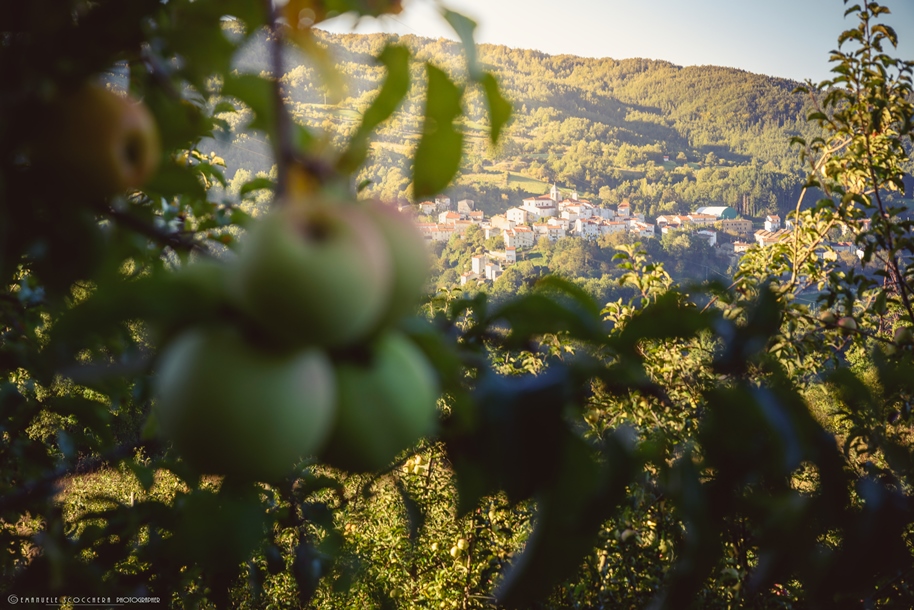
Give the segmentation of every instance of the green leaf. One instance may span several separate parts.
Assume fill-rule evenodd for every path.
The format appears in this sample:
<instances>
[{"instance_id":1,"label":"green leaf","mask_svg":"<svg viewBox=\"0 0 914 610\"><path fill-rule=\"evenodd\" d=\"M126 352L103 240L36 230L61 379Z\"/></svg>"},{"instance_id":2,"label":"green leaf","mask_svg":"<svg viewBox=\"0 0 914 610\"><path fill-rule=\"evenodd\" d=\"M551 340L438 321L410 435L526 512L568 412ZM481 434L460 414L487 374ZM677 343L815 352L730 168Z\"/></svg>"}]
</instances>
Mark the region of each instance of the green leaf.
<instances>
[{"instance_id":1,"label":"green leaf","mask_svg":"<svg viewBox=\"0 0 914 610\"><path fill-rule=\"evenodd\" d=\"M236 113L237 111L235 105L228 101L220 101L215 107L212 114L229 113Z\"/></svg>"},{"instance_id":2,"label":"green leaf","mask_svg":"<svg viewBox=\"0 0 914 610\"><path fill-rule=\"evenodd\" d=\"M450 182L458 171L462 155L463 141L463 134L455 128L454 120L461 115L461 104L463 89L454 84L444 71L426 62L428 85L423 134L415 152L413 172L413 184L414 198L418 199L440 193Z\"/></svg>"},{"instance_id":3,"label":"green leaf","mask_svg":"<svg viewBox=\"0 0 914 610\"><path fill-rule=\"evenodd\" d=\"M180 195L186 195L196 199L206 199L206 191L195 168L180 166L174 163L166 163L158 170L153 178L143 189L146 193L168 199Z\"/></svg>"},{"instance_id":4,"label":"green leaf","mask_svg":"<svg viewBox=\"0 0 914 610\"><path fill-rule=\"evenodd\" d=\"M633 355L637 353L637 345L643 340L648 339L661 340L690 338L703 329L709 328L716 314L708 312L702 313L695 307L682 302L679 294L667 293L632 317L618 335L613 339L620 352L626 352Z\"/></svg>"},{"instance_id":5,"label":"green leaf","mask_svg":"<svg viewBox=\"0 0 914 610\"><path fill-rule=\"evenodd\" d=\"M193 83L199 87L208 77L215 73L228 73L235 46L224 34L221 18L225 13L221 3L208 2L176 3L172 13L172 30L166 32L172 50L185 59L182 71L186 73Z\"/></svg>"},{"instance_id":6,"label":"green leaf","mask_svg":"<svg viewBox=\"0 0 914 610\"><path fill-rule=\"evenodd\" d=\"M499 86L494 76L490 73L485 73L480 81L484 89L486 96L491 124L490 139L493 144L497 143L503 127L506 125L510 118L513 110L511 103L504 98L500 91Z\"/></svg>"},{"instance_id":7,"label":"green leaf","mask_svg":"<svg viewBox=\"0 0 914 610\"><path fill-rule=\"evenodd\" d=\"M452 418L446 423L447 451L457 476L458 513L463 514L472 509L481 497L503 490L514 503L528 498L561 475L559 456L569 430L562 417L575 389L567 368L556 365L538 377L528 375L511 377L488 375L481 379L472 399L461 407L470 413L462 413L463 421Z\"/></svg>"},{"instance_id":8,"label":"green leaf","mask_svg":"<svg viewBox=\"0 0 914 610\"><path fill-rule=\"evenodd\" d=\"M583 308L596 318L600 317L601 309L594 298L585 290L578 285L562 277L553 275L549 275L544 277L537 281L536 288L545 292L549 291L553 291L572 298L576 304Z\"/></svg>"},{"instance_id":9,"label":"green leaf","mask_svg":"<svg viewBox=\"0 0 914 610\"><path fill-rule=\"evenodd\" d=\"M446 9L444 11L444 18L452 27L462 42L466 59L468 72L471 79L480 82L484 74L480 67L478 60L474 37L474 33L477 23L471 19L459 13Z\"/></svg>"},{"instance_id":10,"label":"green leaf","mask_svg":"<svg viewBox=\"0 0 914 610\"><path fill-rule=\"evenodd\" d=\"M572 337L593 342L600 342L605 338L606 332L601 321L590 305L586 305L582 308L576 300L559 300L543 294L533 293L512 300L492 311L491 320L504 320L510 325L511 331L507 339L508 345L521 346L531 340L548 333L569 332Z\"/></svg>"},{"instance_id":11,"label":"green leaf","mask_svg":"<svg viewBox=\"0 0 914 610\"><path fill-rule=\"evenodd\" d=\"M509 119L512 111L511 105L502 95L495 77L490 73L484 71L479 62L474 37L474 33L477 26L476 22L459 13L445 9L444 14L445 20L450 24L460 39L463 46L469 78L482 86L486 96L491 123L490 139L493 144L497 142L502 129Z\"/></svg>"},{"instance_id":12,"label":"green leaf","mask_svg":"<svg viewBox=\"0 0 914 610\"><path fill-rule=\"evenodd\" d=\"M410 83L409 64L410 52L407 47L389 44L379 54L378 59L387 69L387 76L378 95L364 114L360 125L340 159L337 166L342 172L351 173L364 161L368 150L368 138L375 128L390 117L396 110L409 91Z\"/></svg>"},{"instance_id":13,"label":"green leaf","mask_svg":"<svg viewBox=\"0 0 914 610\"><path fill-rule=\"evenodd\" d=\"M270 190L274 189L276 185L273 179L265 177L259 177L245 183L240 189L239 194L242 198L251 193L260 190Z\"/></svg>"},{"instance_id":14,"label":"green leaf","mask_svg":"<svg viewBox=\"0 0 914 610\"><path fill-rule=\"evenodd\" d=\"M251 74L242 74L238 75L230 74L225 76L225 80L222 90L223 95L237 98L249 107L254 113L254 118L249 128L262 130L272 136L276 124L275 83L263 77Z\"/></svg>"},{"instance_id":15,"label":"green leaf","mask_svg":"<svg viewBox=\"0 0 914 610\"><path fill-rule=\"evenodd\" d=\"M155 473L153 469L133 461L126 461L125 463L134 474L146 492L149 491L155 483Z\"/></svg>"},{"instance_id":16,"label":"green leaf","mask_svg":"<svg viewBox=\"0 0 914 610\"><path fill-rule=\"evenodd\" d=\"M606 442L604 466L595 459L595 452L581 439L572 435L567 436L557 457L562 475L539 495L535 529L526 543L524 551L508 570L496 593L500 607L515 608L528 608L545 598L554 586L574 573L587 553L592 550L601 525L616 509L625 496L626 485L632 480L634 462L623 438L624 432L618 432Z\"/></svg>"}]
</instances>

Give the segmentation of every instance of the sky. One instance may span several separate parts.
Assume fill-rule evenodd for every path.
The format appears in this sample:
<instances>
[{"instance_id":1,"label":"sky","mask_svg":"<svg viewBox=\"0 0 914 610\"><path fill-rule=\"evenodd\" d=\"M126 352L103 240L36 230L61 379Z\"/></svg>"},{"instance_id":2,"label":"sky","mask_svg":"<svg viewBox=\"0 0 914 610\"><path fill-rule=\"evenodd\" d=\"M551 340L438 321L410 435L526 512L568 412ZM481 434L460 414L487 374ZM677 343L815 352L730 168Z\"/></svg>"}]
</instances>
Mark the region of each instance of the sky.
<instances>
[{"instance_id":1,"label":"sky","mask_svg":"<svg viewBox=\"0 0 914 610\"><path fill-rule=\"evenodd\" d=\"M477 42L540 50L549 53L620 59L636 57L669 61L678 65L717 65L802 81L809 79L817 82L830 77L829 52L837 47L838 34L857 25L855 17L843 17L845 8L863 0L849 0L847 6L840 0L446 0L447 7L471 17L478 23ZM404 11L398 15L360 21L354 31L367 33L381 31L422 36L456 38L440 15L440 0L403 0ZM893 12L883 20L897 31L900 43L893 56L914 61L914 0L881 0ZM320 24L322 28L337 32L353 31L354 19L345 16Z\"/></svg>"}]
</instances>

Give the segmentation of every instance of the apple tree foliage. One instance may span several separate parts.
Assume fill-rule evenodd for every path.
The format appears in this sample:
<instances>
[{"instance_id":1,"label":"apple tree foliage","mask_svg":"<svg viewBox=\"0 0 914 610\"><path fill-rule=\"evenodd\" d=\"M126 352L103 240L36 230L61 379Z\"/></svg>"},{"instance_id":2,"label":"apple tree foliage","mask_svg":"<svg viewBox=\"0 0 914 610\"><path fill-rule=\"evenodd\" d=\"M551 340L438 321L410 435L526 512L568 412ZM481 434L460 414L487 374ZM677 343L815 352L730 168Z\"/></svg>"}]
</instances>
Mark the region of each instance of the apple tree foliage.
<instances>
[{"instance_id":1,"label":"apple tree foliage","mask_svg":"<svg viewBox=\"0 0 914 610\"><path fill-rule=\"evenodd\" d=\"M825 136L798 144L819 202L798 201L789 239L746 254L731 285L676 286L661 266L649 263L636 245L622 250L623 284L634 297L602 306L569 281L545 276L514 299L442 292L399 326L433 363L442 387L439 431L377 473L349 476L308 457L283 478L252 483L203 475L160 439L149 417L158 353L173 330L197 324L234 324L236 312L213 310L206 288L174 272L193 258L230 256L262 193L300 192L355 198L353 175L371 152L371 135L396 110L416 72L408 49L391 43L376 56L388 74L345 148L333 149L317 132L292 122L277 80L288 44L313 59L331 96L340 79L309 27L338 12L374 15L399 12L397 0L292 0L281 6L250 0L34 0L0 6L0 363L0 589L12 595L150 595L179 606L368 607L911 607L913 595L914 357L910 216L899 195L913 150L912 64L890 56L897 35L882 21L887 8L866 0L846 10L860 24L840 37L831 80L806 86ZM139 191L98 198L31 157L61 95L88 80L131 90L154 114L163 148L159 172ZM461 99L468 87L479 87L488 101L492 142L509 119L510 106L475 53L471 20L443 11L465 49L465 72L455 75L429 63L420 67L427 86L423 134L415 146L411 180L415 198L435 195L453 178L462 158ZM201 149L203 139L228 132L227 116L243 108L253 117L247 128L269 137L278 170L227 191L221 160ZM238 73L231 61L248 40L266 31L271 42L272 74ZM826 239L840 227L860 252L859 264L843 265Z\"/></svg>"}]
</instances>

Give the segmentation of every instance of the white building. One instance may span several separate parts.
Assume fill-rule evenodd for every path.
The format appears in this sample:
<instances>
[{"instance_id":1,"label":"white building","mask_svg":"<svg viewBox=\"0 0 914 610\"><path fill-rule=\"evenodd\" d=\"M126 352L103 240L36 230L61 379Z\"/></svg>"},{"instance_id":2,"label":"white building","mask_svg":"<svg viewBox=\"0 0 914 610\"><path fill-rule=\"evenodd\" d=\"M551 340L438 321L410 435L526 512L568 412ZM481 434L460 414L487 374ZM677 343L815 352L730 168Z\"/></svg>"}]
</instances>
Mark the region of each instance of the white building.
<instances>
[{"instance_id":1,"label":"white building","mask_svg":"<svg viewBox=\"0 0 914 610\"><path fill-rule=\"evenodd\" d=\"M559 224L543 223L534 223L532 226L536 239L542 237L546 237L549 241L554 242L563 237L565 237L565 230L563 226Z\"/></svg>"},{"instance_id":2,"label":"white building","mask_svg":"<svg viewBox=\"0 0 914 610\"><path fill-rule=\"evenodd\" d=\"M767 215L765 219L764 225L765 231L775 232L779 230L781 225L781 218L777 215Z\"/></svg>"},{"instance_id":3,"label":"white building","mask_svg":"<svg viewBox=\"0 0 914 610\"><path fill-rule=\"evenodd\" d=\"M606 220L612 220L616 218L616 211L610 208L590 206L591 212L593 216L596 216Z\"/></svg>"},{"instance_id":4,"label":"white building","mask_svg":"<svg viewBox=\"0 0 914 610\"><path fill-rule=\"evenodd\" d=\"M519 223L509 220L505 214L497 215L490 218L490 224L493 228L501 230L506 229L512 229ZM518 208L511 208L514 209L520 209Z\"/></svg>"},{"instance_id":5,"label":"white building","mask_svg":"<svg viewBox=\"0 0 914 610\"><path fill-rule=\"evenodd\" d=\"M489 261L486 265L484 269L484 275L487 280L495 282L502 273L502 268L498 263Z\"/></svg>"},{"instance_id":6,"label":"white building","mask_svg":"<svg viewBox=\"0 0 914 610\"><path fill-rule=\"evenodd\" d=\"M696 235L706 240L710 246L715 246L717 243L717 232L709 229L702 229L695 232L695 236Z\"/></svg>"},{"instance_id":7,"label":"white building","mask_svg":"<svg viewBox=\"0 0 914 610\"><path fill-rule=\"evenodd\" d=\"M475 202L472 200L460 200L457 204L457 211L465 215L475 210Z\"/></svg>"},{"instance_id":8,"label":"white building","mask_svg":"<svg viewBox=\"0 0 914 610\"><path fill-rule=\"evenodd\" d=\"M450 211L446 211L438 214L438 224L450 224L452 225L463 218L462 215L457 212Z\"/></svg>"},{"instance_id":9,"label":"white building","mask_svg":"<svg viewBox=\"0 0 914 610\"><path fill-rule=\"evenodd\" d=\"M533 232L529 227L518 226L513 229L503 231L503 237L506 247L512 247L518 249L531 248L534 244L534 236Z\"/></svg>"},{"instance_id":10,"label":"white building","mask_svg":"<svg viewBox=\"0 0 914 610\"><path fill-rule=\"evenodd\" d=\"M601 232L601 221L594 219L582 219L580 218L575 221L575 234L582 239L591 240L597 239Z\"/></svg>"},{"instance_id":11,"label":"white building","mask_svg":"<svg viewBox=\"0 0 914 610\"><path fill-rule=\"evenodd\" d=\"M538 197L532 197L523 199L521 208L527 211L530 220L535 221L545 217L558 216L558 208L557 201L550 195L543 195Z\"/></svg>"},{"instance_id":12,"label":"white building","mask_svg":"<svg viewBox=\"0 0 914 610\"><path fill-rule=\"evenodd\" d=\"M513 224L511 227L505 227L513 229L516 226L526 224L528 219L529 211L525 208L512 207L507 210L505 214L506 219ZM494 223L494 217L493 219L493 225Z\"/></svg>"},{"instance_id":13,"label":"white building","mask_svg":"<svg viewBox=\"0 0 914 610\"><path fill-rule=\"evenodd\" d=\"M766 247L784 240L791 232L786 229L782 229L774 232L763 230L756 231L754 235L757 243L762 247Z\"/></svg>"},{"instance_id":14,"label":"white building","mask_svg":"<svg viewBox=\"0 0 914 610\"><path fill-rule=\"evenodd\" d=\"M629 222L620 220L618 221L603 221L599 223L600 234L608 234L625 232L630 230Z\"/></svg>"},{"instance_id":15,"label":"white building","mask_svg":"<svg viewBox=\"0 0 914 610\"><path fill-rule=\"evenodd\" d=\"M484 253L483 255L479 255L471 257L471 271L479 275L483 275L485 268L489 261L487 256Z\"/></svg>"},{"instance_id":16,"label":"white building","mask_svg":"<svg viewBox=\"0 0 914 610\"><path fill-rule=\"evenodd\" d=\"M640 238L655 238L655 225L640 221L634 220L629 223L629 230Z\"/></svg>"},{"instance_id":17,"label":"white building","mask_svg":"<svg viewBox=\"0 0 914 610\"><path fill-rule=\"evenodd\" d=\"M517 226L514 230L517 239L517 243L514 245L518 248L532 248L535 242L534 234L531 228L523 226Z\"/></svg>"},{"instance_id":18,"label":"white building","mask_svg":"<svg viewBox=\"0 0 914 610\"><path fill-rule=\"evenodd\" d=\"M697 212L687 215L689 222L697 226L713 225L714 223L718 221L718 217L712 214L708 214Z\"/></svg>"},{"instance_id":19,"label":"white building","mask_svg":"<svg viewBox=\"0 0 914 610\"><path fill-rule=\"evenodd\" d=\"M432 241L448 242L453 235L457 232L453 225L447 225L437 224L430 232L430 237Z\"/></svg>"}]
</instances>

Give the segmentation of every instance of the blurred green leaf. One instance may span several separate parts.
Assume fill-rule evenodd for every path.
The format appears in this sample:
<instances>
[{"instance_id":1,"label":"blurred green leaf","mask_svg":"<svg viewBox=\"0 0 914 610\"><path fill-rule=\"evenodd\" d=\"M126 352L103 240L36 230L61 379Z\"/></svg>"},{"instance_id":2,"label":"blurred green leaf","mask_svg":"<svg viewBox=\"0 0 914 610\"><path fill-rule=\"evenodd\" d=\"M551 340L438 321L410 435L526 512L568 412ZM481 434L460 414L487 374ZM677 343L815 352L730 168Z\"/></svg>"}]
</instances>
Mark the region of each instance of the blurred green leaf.
<instances>
[{"instance_id":1,"label":"blurred green leaf","mask_svg":"<svg viewBox=\"0 0 914 610\"><path fill-rule=\"evenodd\" d=\"M481 79L481 83L484 89L488 105L489 113L489 119L491 124L490 139L493 145L497 143L501 134L503 127L507 124L511 117L512 111L512 105L503 96L501 92L497 81L491 73L485 73Z\"/></svg>"},{"instance_id":2,"label":"blurred green leaf","mask_svg":"<svg viewBox=\"0 0 914 610\"><path fill-rule=\"evenodd\" d=\"M275 181L273 179L266 177L258 177L251 180L242 185L239 191L239 196L243 198L252 193L261 190L271 190L275 189L276 185Z\"/></svg>"},{"instance_id":3,"label":"blurred green leaf","mask_svg":"<svg viewBox=\"0 0 914 610\"><path fill-rule=\"evenodd\" d=\"M592 299L559 299L554 296L538 292L521 296L493 308L489 315L490 320L507 322L510 327L510 332L506 340L508 346L523 346L544 334L566 332L575 338L596 343L606 341L606 331L600 318L594 312Z\"/></svg>"},{"instance_id":4,"label":"blurred green leaf","mask_svg":"<svg viewBox=\"0 0 914 610\"><path fill-rule=\"evenodd\" d=\"M594 539L603 523L616 509L625 496L625 492L633 474L634 461L624 439L626 432L622 431L606 440L604 451L604 463L597 462L594 450L580 439L571 435L565 437L560 453L556 457L561 475L538 495L535 527L522 552L508 569L496 592L500 606L511 608L528 608L547 597L554 587L577 570L586 554L592 550Z\"/></svg>"},{"instance_id":5,"label":"blurred green leaf","mask_svg":"<svg viewBox=\"0 0 914 610\"><path fill-rule=\"evenodd\" d=\"M249 127L263 131L272 137L275 131L276 119L276 110L274 92L275 83L265 77L249 74L226 74L222 90L223 95L237 98L250 108L255 115Z\"/></svg>"},{"instance_id":6,"label":"blurred green leaf","mask_svg":"<svg viewBox=\"0 0 914 610\"><path fill-rule=\"evenodd\" d=\"M461 104L463 90L452 82L445 72L429 63L426 63L428 82L423 134L415 152L413 171L413 197L419 199L440 193L450 182L456 174L459 168L463 150L463 134L456 129L454 122L462 113Z\"/></svg>"},{"instance_id":7,"label":"blurred green leaf","mask_svg":"<svg viewBox=\"0 0 914 610\"><path fill-rule=\"evenodd\" d=\"M451 26L460 39L462 43L468 71L470 78L475 81L480 81L483 76L483 72L478 62L476 44L474 38L474 33L478 23L459 13L446 9L443 13L445 19Z\"/></svg>"},{"instance_id":8,"label":"blurred green leaf","mask_svg":"<svg viewBox=\"0 0 914 610\"><path fill-rule=\"evenodd\" d=\"M394 113L408 93L410 85L409 63L410 53L409 48L399 45L388 44L378 56L378 60L387 68L387 76L377 96L362 117L362 121L336 165L339 170L348 173L355 171L364 160L368 150L368 138L374 129Z\"/></svg>"}]
</instances>

